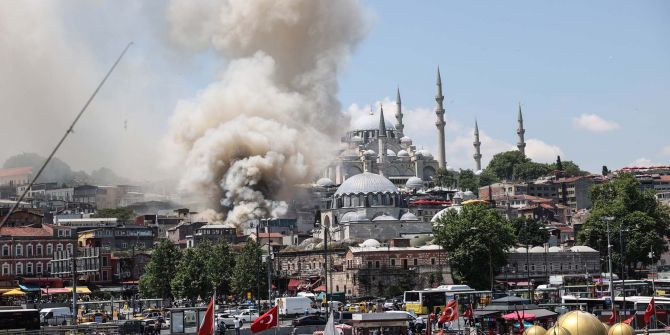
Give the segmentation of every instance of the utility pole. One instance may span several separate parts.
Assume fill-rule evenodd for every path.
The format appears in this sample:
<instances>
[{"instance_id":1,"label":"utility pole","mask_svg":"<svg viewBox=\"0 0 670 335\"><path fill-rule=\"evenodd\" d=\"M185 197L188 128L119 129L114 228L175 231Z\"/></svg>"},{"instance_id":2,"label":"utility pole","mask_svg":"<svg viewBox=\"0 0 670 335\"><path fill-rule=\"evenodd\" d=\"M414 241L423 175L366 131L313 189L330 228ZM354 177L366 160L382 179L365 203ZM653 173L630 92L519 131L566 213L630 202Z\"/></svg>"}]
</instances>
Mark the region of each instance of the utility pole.
<instances>
[{"instance_id":1,"label":"utility pole","mask_svg":"<svg viewBox=\"0 0 670 335\"><path fill-rule=\"evenodd\" d=\"M529 300L532 305L533 302L533 296L532 291L530 271L529 256L529 245L528 234L529 236L528 227L528 222L524 220L525 224L525 228L526 252L526 263L528 292L529 296Z\"/></svg>"},{"instance_id":2,"label":"utility pole","mask_svg":"<svg viewBox=\"0 0 670 335\"><path fill-rule=\"evenodd\" d=\"M322 223L324 231L324 269L325 292L326 296L326 315L330 315L330 307L328 303L328 290L330 286L328 282L329 268L329 259L328 242L329 228L327 224Z\"/></svg>"},{"instance_id":3,"label":"utility pole","mask_svg":"<svg viewBox=\"0 0 670 335\"><path fill-rule=\"evenodd\" d=\"M613 283L613 275L612 262L611 249L612 247L610 239L610 222L615 218L611 217L601 217L601 221L602 220L606 222L607 232L607 244L608 256L609 278L609 288L610 296L612 307L612 311L615 311L614 306L615 300L614 302Z\"/></svg>"},{"instance_id":4,"label":"utility pole","mask_svg":"<svg viewBox=\"0 0 670 335\"><path fill-rule=\"evenodd\" d=\"M268 302L269 308L272 308L272 298L271 300L272 292L272 263L271 265L272 259L271 244L270 233L270 229L268 219L265 219L266 225L266 232L268 240L268 256L267 261L268 271L267 275L268 285Z\"/></svg>"},{"instance_id":5,"label":"utility pole","mask_svg":"<svg viewBox=\"0 0 670 335\"><path fill-rule=\"evenodd\" d=\"M260 247L259 242L260 238L259 233L260 229L261 219L258 219L258 221L256 225L256 252L258 255L257 259L256 276L256 284L257 288L256 293L257 304L257 308L260 314L260 266L262 261L260 253Z\"/></svg>"},{"instance_id":6,"label":"utility pole","mask_svg":"<svg viewBox=\"0 0 670 335\"><path fill-rule=\"evenodd\" d=\"M623 227L623 221L622 223L619 230L620 244L620 256L621 273L623 298L623 302L622 306L624 310L624 315L627 316L627 313L625 312L626 306L626 301L625 280L625 260L622 234L624 230Z\"/></svg>"},{"instance_id":7,"label":"utility pole","mask_svg":"<svg viewBox=\"0 0 670 335\"><path fill-rule=\"evenodd\" d=\"M77 247L76 244L72 249L72 253L71 257L72 267L72 297L73 310L72 323L75 327L75 331L77 328L77 272L77 261L76 257Z\"/></svg>"}]
</instances>

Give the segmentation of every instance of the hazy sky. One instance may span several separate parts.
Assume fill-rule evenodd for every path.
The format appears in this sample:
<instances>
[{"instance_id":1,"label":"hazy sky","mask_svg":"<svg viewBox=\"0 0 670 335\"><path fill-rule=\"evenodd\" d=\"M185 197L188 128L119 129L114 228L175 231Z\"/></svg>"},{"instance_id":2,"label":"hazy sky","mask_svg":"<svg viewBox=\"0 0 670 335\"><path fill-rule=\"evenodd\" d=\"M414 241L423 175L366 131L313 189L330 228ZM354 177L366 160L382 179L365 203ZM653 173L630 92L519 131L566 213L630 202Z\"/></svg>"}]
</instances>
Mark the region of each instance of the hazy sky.
<instances>
[{"instance_id":1,"label":"hazy sky","mask_svg":"<svg viewBox=\"0 0 670 335\"><path fill-rule=\"evenodd\" d=\"M670 119L670 2L664 1L448 1L363 1L370 19L368 36L361 42L340 79L341 110L356 117L383 100L388 120L393 118L396 85L400 85L406 116L406 131L417 146L435 151L434 87L436 66L441 66L447 119L447 161L455 168L474 168L471 131L476 117L479 122L485 164L494 152L509 149L516 143L516 105L521 102L524 113L529 156L541 161L554 160L556 153L596 173L604 163L611 169L633 164L670 164L670 137L666 132ZM227 62L209 50L185 50L175 47L169 36L163 2L116 1L20 2L4 1L0 3L0 141L0 160L23 151L46 155L125 44L131 40L136 43L58 155L77 169L91 170L104 165L133 178L156 179L168 174L158 169L163 159L157 151L178 101L192 98L220 75Z\"/></svg>"}]
</instances>

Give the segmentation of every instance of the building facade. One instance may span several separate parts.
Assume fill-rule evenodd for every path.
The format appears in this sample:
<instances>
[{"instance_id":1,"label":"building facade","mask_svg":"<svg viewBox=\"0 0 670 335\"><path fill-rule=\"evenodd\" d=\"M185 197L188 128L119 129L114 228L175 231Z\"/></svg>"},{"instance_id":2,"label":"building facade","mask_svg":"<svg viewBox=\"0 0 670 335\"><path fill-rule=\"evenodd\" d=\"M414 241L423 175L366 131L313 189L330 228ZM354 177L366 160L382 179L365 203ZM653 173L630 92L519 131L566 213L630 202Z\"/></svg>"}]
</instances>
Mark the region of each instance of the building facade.
<instances>
[{"instance_id":1,"label":"building facade","mask_svg":"<svg viewBox=\"0 0 670 335\"><path fill-rule=\"evenodd\" d=\"M39 276L41 277L50 275L51 269L51 261L55 252L66 250L72 250L76 244L76 235L71 228L43 224L38 225L19 227L4 227L0 228L0 272L4 278L10 277L14 278L18 276L32 277Z\"/></svg>"}]
</instances>

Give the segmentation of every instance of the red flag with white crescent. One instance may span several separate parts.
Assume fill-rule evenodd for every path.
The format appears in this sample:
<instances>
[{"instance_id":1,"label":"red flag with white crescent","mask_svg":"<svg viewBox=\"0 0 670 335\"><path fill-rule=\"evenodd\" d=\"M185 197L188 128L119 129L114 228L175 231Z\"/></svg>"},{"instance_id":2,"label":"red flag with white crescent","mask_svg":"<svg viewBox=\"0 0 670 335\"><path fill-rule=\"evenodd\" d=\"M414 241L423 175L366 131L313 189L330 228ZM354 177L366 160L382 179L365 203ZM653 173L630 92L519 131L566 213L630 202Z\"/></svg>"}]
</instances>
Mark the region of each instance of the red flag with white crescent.
<instances>
[{"instance_id":1,"label":"red flag with white crescent","mask_svg":"<svg viewBox=\"0 0 670 335\"><path fill-rule=\"evenodd\" d=\"M203 322L202 322L201 326L198 331L198 335L214 335L215 328L214 315L214 296L212 296L211 300L205 313Z\"/></svg>"},{"instance_id":2,"label":"red flag with white crescent","mask_svg":"<svg viewBox=\"0 0 670 335\"><path fill-rule=\"evenodd\" d=\"M445 307L438 321L440 323L445 323L451 321L457 320L458 316L457 306L457 302L454 300L450 300Z\"/></svg>"},{"instance_id":3,"label":"red flag with white crescent","mask_svg":"<svg viewBox=\"0 0 670 335\"><path fill-rule=\"evenodd\" d=\"M651 317L655 315L656 313L656 311L654 297L652 297L652 298L647 306L646 310L645 311L644 318L645 324L649 324L651 320Z\"/></svg>"},{"instance_id":4,"label":"red flag with white crescent","mask_svg":"<svg viewBox=\"0 0 670 335\"><path fill-rule=\"evenodd\" d=\"M262 315L254 321L251 325L251 332L254 333L260 332L277 326L278 322L278 308L279 307L275 306L267 312Z\"/></svg>"}]
</instances>

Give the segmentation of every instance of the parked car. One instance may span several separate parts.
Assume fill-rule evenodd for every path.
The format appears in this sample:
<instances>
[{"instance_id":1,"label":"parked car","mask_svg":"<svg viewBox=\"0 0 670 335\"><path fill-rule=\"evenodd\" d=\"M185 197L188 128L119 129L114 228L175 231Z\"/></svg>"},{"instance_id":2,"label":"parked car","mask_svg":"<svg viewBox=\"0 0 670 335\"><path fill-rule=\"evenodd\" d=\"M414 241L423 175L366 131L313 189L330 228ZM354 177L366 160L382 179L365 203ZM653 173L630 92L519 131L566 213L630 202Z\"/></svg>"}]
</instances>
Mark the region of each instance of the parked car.
<instances>
[{"instance_id":1,"label":"parked car","mask_svg":"<svg viewBox=\"0 0 670 335\"><path fill-rule=\"evenodd\" d=\"M109 322L110 318L107 314L100 312L96 312L92 313L88 313L83 315L80 320L80 323L92 322L99 323L104 323Z\"/></svg>"},{"instance_id":2,"label":"parked car","mask_svg":"<svg viewBox=\"0 0 670 335\"><path fill-rule=\"evenodd\" d=\"M297 318L292 321L293 326L319 325L324 325L328 322L325 318L318 316L308 315L310 316L304 316Z\"/></svg>"},{"instance_id":3,"label":"parked car","mask_svg":"<svg viewBox=\"0 0 670 335\"><path fill-rule=\"evenodd\" d=\"M133 319L129 320L126 320L121 323L118 329L119 334L122 335L141 334L143 329L143 320L140 320Z\"/></svg>"},{"instance_id":4,"label":"parked car","mask_svg":"<svg viewBox=\"0 0 670 335\"><path fill-rule=\"evenodd\" d=\"M251 309L245 309L247 310L243 310L238 314L234 316L234 317L244 322L252 322L259 317L259 314L257 310Z\"/></svg>"},{"instance_id":5,"label":"parked car","mask_svg":"<svg viewBox=\"0 0 670 335\"><path fill-rule=\"evenodd\" d=\"M221 322L225 323L226 328L234 328L234 324L235 318L234 316L226 313L219 313L215 315L215 320L217 325Z\"/></svg>"}]
</instances>

